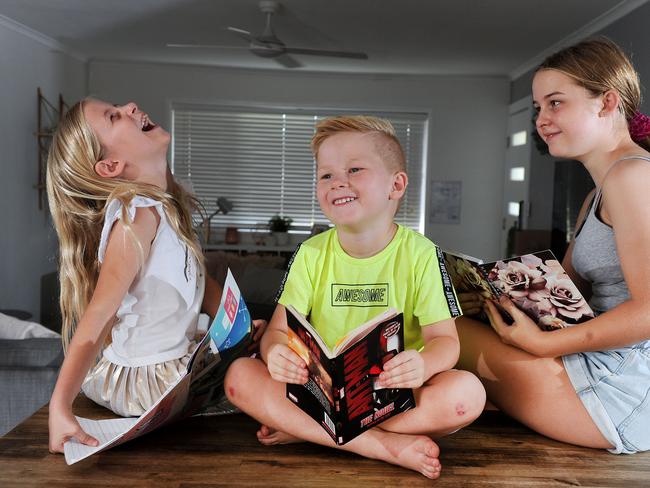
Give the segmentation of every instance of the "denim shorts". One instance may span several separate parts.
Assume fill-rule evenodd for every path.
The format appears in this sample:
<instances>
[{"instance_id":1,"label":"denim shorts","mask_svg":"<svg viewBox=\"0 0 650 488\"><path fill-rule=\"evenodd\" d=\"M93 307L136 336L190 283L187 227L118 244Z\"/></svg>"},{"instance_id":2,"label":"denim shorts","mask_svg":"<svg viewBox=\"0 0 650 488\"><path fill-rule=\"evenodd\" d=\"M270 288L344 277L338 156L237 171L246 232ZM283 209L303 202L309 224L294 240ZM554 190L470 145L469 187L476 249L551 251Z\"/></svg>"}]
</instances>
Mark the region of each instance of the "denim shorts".
<instances>
[{"instance_id":1,"label":"denim shorts","mask_svg":"<svg viewBox=\"0 0 650 488\"><path fill-rule=\"evenodd\" d=\"M615 350L571 354L563 357L564 366L576 392L602 434L614 446L609 452L616 453L632 453L650 450L650 340L637 345Z\"/></svg>"}]
</instances>

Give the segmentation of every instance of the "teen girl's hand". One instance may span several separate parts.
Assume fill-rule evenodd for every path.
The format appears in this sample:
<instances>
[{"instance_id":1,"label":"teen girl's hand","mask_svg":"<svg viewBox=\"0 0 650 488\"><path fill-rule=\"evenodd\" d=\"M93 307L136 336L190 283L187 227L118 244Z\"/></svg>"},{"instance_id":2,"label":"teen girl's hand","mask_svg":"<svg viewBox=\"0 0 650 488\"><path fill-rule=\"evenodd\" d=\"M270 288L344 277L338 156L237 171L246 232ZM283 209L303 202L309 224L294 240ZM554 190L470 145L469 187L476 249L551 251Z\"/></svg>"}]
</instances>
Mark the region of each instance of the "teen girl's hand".
<instances>
[{"instance_id":1,"label":"teen girl's hand","mask_svg":"<svg viewBox=\"0 0 650 488\"><path fill-rule=\"evenodd\" d=\"M308 380L308 370L304 360L285 344L277 343L269 347L266 360L268 369L273 380L286 383L305 384Z\"/></svg>"},{"instance_id":2,"label":"teen girl's hand","mask_svg":"<svg viewBox=\"0 0 650 488\"><path fill-rule=\"evenodd\" d=\"M544 357L546 348L547 341L552 338L549 332L545 332L539 329L536 323L517 307L514 304L507 296L503 295L499 298L499 303L510 315L514 321L511 325L506 324L496 306L491 300L486 300L485 305L485 310L489 318L491 325L500 338L503 343L514 346L538 357Z\"/></svg>"},{"instance_id":3,"label":"teen girl's hand","mask_svg":"<svg viewBox=\"0 0 650 488\"><path fill-rule=\"evenodd\" d=\"M457 295L464 315L469 316L476 316L482 311L485 300L483 296L480 293L472 291L467 291L465 292L459 292Z\"/></svg>"},{"instance_id":4,"label":"teen girl's hand","mask_svg":"<svg viewBox=\"0 0 650 488\"><path fill-rule=\"evenodd\" d=\"M419 388L426 380L425 362L422 356L418 351L412 349L401 352L384 364L383 371L379 376L376 386L383 388Z\"/></svg>"},{"instance_id":5,"label":"teen girl's hand","mask_svg":"<svg viewBox=\"0 0 650 488\"><path fill-rule=\"evenodd\" d=\"M48 422L49 430L49 451L53 453L63 453L64 449L63 444L72 438L83 444L95 447L99 444L97 439L89 435L82 429L77 420L70 411L66 412L58 411L50 409Z\"/></svg>"}]
</instances>

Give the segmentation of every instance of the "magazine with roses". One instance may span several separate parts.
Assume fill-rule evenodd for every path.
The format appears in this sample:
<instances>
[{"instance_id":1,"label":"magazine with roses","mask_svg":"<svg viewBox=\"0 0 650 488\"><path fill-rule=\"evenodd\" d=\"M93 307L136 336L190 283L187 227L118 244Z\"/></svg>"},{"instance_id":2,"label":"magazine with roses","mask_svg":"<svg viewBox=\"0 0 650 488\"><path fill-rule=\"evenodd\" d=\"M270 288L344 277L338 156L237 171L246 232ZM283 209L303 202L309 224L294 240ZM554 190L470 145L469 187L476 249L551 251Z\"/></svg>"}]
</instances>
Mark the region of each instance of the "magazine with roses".
<instances>
[{"instance_id":1,"label":"magazine with roses","mask_svg":"<svg viewBox=\"0 0 650 488\"><path fill-rule=\"evenodd\" d=\"M487 263L473 257L448 251L443 252L446 265L457 293L477 293L487 299L498 299L502 294L506 294L516 306L534 320L542 330L551 331L586 321L594 317L593 312L580 292L554 255L549 249L529 254ZM489 320L484 312L480 312L475 318L489 324ZM500 307L501 312L506 320L511 323L513 319Z\"/></svg>"},{"instance_id":2,"label":"magazine with roses","mask_svg":"<svg viewBox=\"0 0 650 488\"><path fill-rule=\"evenodd\" d=\"M404 349L403 314L391 309L350 331L330 350L308 320L292 307L287 306L288 346L305 361L308 369L308 381L304 384L287 384L286 394L289 399L319 423L338 445L344 444L368 429L399 413L415 407L415 400L411 389L379 388L375 383L385 363Z\"/></svg>"},{"instance_id":3,"label":"magazine with roses","mask_svg":"<svg viewBox=\"0 0 650 488\"><path fill-rule=\"evenodd\" d=\"M134 439L172 422L193 415L214 415L228 412L228 406L224 402L223 381L228 367L236 358L247 355L252 341L250 314L232 274L228 268L220 304L217 313L208 330L203 332L203 336L191 356L186 369L179 377L153 405L139 417L118 418L102 420L96 420L79 417L77 419L84 431L93 436L99 441L99 446L90 446L79 443L74 438L64 443L64 451L66 463L73 464L95 454ZM206 327L209 321L206 315Z\"/></svg>"}]
</instances>

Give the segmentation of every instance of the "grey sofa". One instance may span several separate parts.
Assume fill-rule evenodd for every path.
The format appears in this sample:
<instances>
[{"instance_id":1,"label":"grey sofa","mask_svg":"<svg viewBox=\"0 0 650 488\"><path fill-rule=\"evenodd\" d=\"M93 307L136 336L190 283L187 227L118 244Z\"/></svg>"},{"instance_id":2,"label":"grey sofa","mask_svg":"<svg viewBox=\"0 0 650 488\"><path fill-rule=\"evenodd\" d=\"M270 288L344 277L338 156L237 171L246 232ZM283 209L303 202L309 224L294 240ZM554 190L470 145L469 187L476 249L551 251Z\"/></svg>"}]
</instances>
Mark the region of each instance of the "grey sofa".
<instances>
[{"instance_id":1,"label":"grey sofa","mask_svg":"<svg viewBox=\"0 0 650 488\"><path fill-rule=\"evenodd\" d=\"M20 340L12 339L0 340L0 436L2 436L48 401L55 383L59 368L63 358L62 346L60 338L29 338Z\"/></svg>"},{"instance_id":2,"label":"grey sofa","mask_svg":"<svg viewBox=\"0 0 650 488\"><path fill-rule=\"evenodd\" d=\"M63 357L61 339L34 339L0 340L0 437L6 433L49 401ZM240 256L232 253L218 252L207 252L206 257L207 272L222 284L229 266L238 283L253 318L270 319L274 306L275 296L284 275L285 258L278 256L260 256L256 255ZM58 280L55 273L50 273L41 279L41 323L51 330L60 331L60 318L57 301L58 291Z\"/></svg>"}]
</instances>

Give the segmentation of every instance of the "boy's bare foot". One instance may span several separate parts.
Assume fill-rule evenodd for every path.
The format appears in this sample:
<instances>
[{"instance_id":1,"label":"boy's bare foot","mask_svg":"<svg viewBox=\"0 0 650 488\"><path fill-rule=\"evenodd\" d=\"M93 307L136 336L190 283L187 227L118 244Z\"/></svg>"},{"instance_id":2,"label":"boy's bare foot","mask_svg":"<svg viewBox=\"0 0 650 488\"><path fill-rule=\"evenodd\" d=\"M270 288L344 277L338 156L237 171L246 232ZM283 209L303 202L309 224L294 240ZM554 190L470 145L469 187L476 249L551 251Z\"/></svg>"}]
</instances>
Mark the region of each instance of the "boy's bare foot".
<instances>
[{"instance_id":1,"label":"boy's bare foot","mask_svg":"<svg viewBox=\"0 0 650 488\"><path fill-rule=\"evenodd\" d=\"M264 445L268 445L287 444L303 442L302 440L284 432L275 430L265 425L261 425L259 430L257 432L257 437L259 442Z\"/></svg>"},{"instance_id":2,"label":"boy's bare foot","mask_svg":"<svg viewBox=\"0 0 650 488\"><path fill-rule=\"evenodd\" d=\"M392 433L375 429L381 433L380 442L384 449L384 453L379 453L379 458L387 462L420 472L425 476L431 479L436 479L440 476L441 470L441 465L438 458L439 454L439 448L435 442L429 437L422 435L412 435Z\"/></svg>"}]
</instances>

